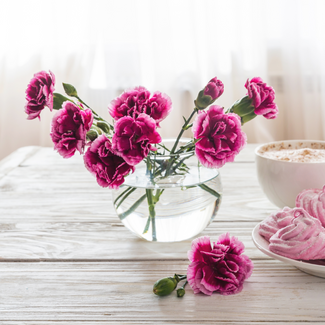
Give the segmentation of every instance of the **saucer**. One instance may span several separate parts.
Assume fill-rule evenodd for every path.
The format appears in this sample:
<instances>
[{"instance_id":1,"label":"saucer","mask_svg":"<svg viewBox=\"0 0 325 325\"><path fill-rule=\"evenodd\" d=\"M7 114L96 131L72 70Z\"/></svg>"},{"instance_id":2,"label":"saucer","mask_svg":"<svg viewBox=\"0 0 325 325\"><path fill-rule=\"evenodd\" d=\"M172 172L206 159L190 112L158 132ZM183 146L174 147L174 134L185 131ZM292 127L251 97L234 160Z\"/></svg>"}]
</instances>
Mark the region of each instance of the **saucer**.
<instances>
[{"instance_id":1,"label":"saucer","mask_svg":"<svg viewBox=\"0 0 325 325\"><path fill-rule=\"evenodd\" d=\"M254 243L257 248L265 254L273 258L283 262L294 266L304 272L312 275L320 277L325 278L325 260L305 261L291 259L274 253L269 250L268 245L269 247L269 242L263 237L258 233L259 225L261 224L257 224L252 232L252 238Z\"/></svg>"}]
</instances>

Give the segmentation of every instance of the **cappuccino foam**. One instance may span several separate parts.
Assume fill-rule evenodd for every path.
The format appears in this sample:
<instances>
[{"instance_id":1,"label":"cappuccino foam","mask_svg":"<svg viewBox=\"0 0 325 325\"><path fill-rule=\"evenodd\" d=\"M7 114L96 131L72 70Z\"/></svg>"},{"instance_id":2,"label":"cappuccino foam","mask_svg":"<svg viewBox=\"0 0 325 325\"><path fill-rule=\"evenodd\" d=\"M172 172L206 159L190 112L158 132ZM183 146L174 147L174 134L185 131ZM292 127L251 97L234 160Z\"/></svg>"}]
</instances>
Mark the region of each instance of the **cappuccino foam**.
<instances>
[{"instance_id":1,"label":"cappuccino foam","mask_svg":"<svg viewBox=\"0 0 325 325\"><path fill-rule=\"evenodd\" d=\"M323 149L319 149L304 148L300 149L284 149L273 151L264 151L263 156L273 159L284 161L293 162L325 162L325 150Z\"/></svg>"}]
</instances>

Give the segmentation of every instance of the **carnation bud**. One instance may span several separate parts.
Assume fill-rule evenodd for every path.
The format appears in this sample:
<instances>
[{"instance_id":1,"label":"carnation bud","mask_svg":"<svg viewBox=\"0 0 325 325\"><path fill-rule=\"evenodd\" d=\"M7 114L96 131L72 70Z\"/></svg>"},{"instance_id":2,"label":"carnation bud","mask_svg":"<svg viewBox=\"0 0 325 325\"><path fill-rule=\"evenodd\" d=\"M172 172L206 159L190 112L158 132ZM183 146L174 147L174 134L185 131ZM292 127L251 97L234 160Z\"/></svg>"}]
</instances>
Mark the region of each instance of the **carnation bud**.
<instances>
[{"instance_id":1,"label":"carnation bud","mask_svg":"<svg viewBox=\"0 0 325 325\"><path fill-rule=\"evenodd\" d=\"M65 91L68 96L75 97L77 98L78 96L76 88L72 85L64 83L62 83Z\"/></svg>"},{"instance_id":2,"label":"carnation bud","mask_svg":"<svg viewBox=\"0 0 325 325\"><path fill-rule=\"evenodd\" d=\"M168 278L163 278L159 280L155 283L153 287L153 291L156 295L161 296L169 295L176 287L178 282L174 277L166 277Z\"/></svg>"},{"instance_id":3,"label":"carnation bud","mask_svg":"<svg viewBox=\"0 0 325 325\"><path fill-rule=\"evenodd\" d=\"M241 117L252 113L254 110L255 109L252 102L252 99L251 99L247 96L244 97L234 103L230 109L231 112L235 113Z\"/></svg>"},{"instance_id":4,"label":"carnation bud","mask_svg":"<svg viewBox=\"0 0 325 325\"><path fill-rule=\"evenodd\" d=\"M246 115L241 117L241 124L243 125L249 121L253 119L257 116L254 112L254 111Z\"/></svg>"},{"instance_id":5,"label":"carnation bud","mask_svg":"<svg viewBox=\"0 0 325 325\"><path fill-rule=\"evenodd\" d=\"M218 98L221 96L224 90L224 86L222 82L215 77L215 78L211 79L204 89L200 91L196 100L195 99L195 104L197 108L201 110L204 109L210 105Z\"/></svg>"},{"instance_id":6,"label":"carnation bud","mask_svg":"<svg viewBox=\"0 0 325 325\"><path fill-rule=\"evenodd\" d=\"M96 125L106 133L110 133L110 128L109 124L105 121L99 121L95 124L98 124Z\"/></svg>"},{"instance_id":7,"label":"carnation bud","mask_svg":"<svg viewBox=\"0 0 325 325\"><path fill-rule=\"evenodd\" d=\"M256 109L254 108L252 99L247 96L246 96L234 103L230 109L229 108L227 112L231 112L235 113L241 117L241 123L242 125L247 122L251 120L257 116L254 111Z\"/></svg>"},{"instance_id":8,"label":"carnation bud","mask_svg":"<svg viewBox=\"0 0 325 325\"><path fill-rule=\"evenodd\" d=\"M182 286L181 288L177 289L177 297L183 297L185 294L185 290Z\"/></svg>"},{"instance_id":9,"label":"carnation bud","mask_svg":"<svg viewBox=\"0 0 325 325\"><path fill-rule=\"evenodd\" d=\"M90 141L94 141L99 135L97 131L94 129L90 129L87 133L87 137L88 137Z\"/></svg>"}]
</instances>

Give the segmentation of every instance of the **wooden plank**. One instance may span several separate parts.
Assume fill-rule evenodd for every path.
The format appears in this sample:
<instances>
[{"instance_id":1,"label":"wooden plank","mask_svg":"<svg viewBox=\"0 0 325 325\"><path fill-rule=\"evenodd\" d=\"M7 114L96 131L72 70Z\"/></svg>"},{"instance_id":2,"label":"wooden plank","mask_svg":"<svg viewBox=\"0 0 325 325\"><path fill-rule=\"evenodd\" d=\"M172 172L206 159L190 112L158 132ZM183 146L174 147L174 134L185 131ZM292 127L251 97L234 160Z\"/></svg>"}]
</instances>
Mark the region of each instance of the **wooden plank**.
<instances>
[{"instance_id":1,"label":"wooden plank","mask_svg":"<svg viewBox=\"0 0 325 325\"><path fill-rule=\"evenodd\" d=\"M9 173L9 172L17 167L30 157L37 153L39 151L40 151L41 147L33 146L26 146L28 147L23 147L18 149L8 156L1 160L0 161L0 179L2 178Z\"/></svg>"},{"instance_id":2,"label":"wooden plank","mask_svg":"<svg viewBox=\"0 0 325 325\"><path fill-rule=\"evenodd\" d=\"M182 242L170 243L162 243L148 242L137 237L121 224L81 222L61 223L62 222L51 223L45 222L33 223L25 222L26 223L8 224L1 224L0 237L0 261L14 261L31 260L35 261L56 260L64 261L69 260L115 260L132 259L136 260L177 259L186 260L188 251L191 245L191 239ZM251 222L214 222L197 236L207 235L214 241L223 233L227 232L243 241L246 248L246 254L252 258L268 259L268 257L256 249L251 239L251 232L257 223Z\"/></svg>"},{"instance_id":3,"label":"wooden plank","mask_svg":"<svg viewBox=\"0 0 325 325\"><path fill-rule=\"evenodd\" d=\"M322 303L324 295L325 285L324 279L308 275L292 267L273 260L268 261L254 261L255 267L252 277L245 282L243 291L237 295L225 296L215 294L210 297L200 294L195 296L189 287L185 296L181 299L174 294L166 297L157 297L152 292L152 285L158 279L175 273L184 273L189 262L157 261L90 263L0 263L1 286L0 301L5 302L0 304L0 323L7 321L66 321L78 321L140 322L157 321L163 323L214 323L216 319L219 323L238 322L321 322L325 320L325 310Z\"/></svg>"},{"instance_id":4,"label":"wooden plank","mask_svg":"<svg viewBox=\"0 0 325 325\"><path fill-rule=\"evenodd\" d=\"M108 321L110 320L102 321L91 321L77 320L61 321L63 320L55 321L32 321L28 320L20 321L5 321L0 324L3 325L23 325L27 324L38 325L68 325L72 324L93 325L107 325L114 324L122 325L126 324L139 325L143 324L146 325L148 324L163 325L171 324L176 325L188 325L199 324L234 325L272 325L276 324L277 325L311 325L324 324L324 321L306 321L308 322L301 321L297 322L293 321L280 321L272 322L265 321L261 322L239 321L218 321L217 319L211 322L209 319L208 321L202 320L198 321L194 319L190 320L169 321L149 320L145 319L140 321L134 320L135 321L122 320Z\"/></svg>"},{"instance_id":5,"label":"wooden plank","mask_svg":"<svg viewBox=\"0 0 325 325\"><path fill-rule=\"evenodd\" d=\"M235 162L255 162L255 149L262 144L250 143L246 145L246 146L235 158Z\"/></svg>"},{"instance_id":6,"label":"wooden plank","mask_svg":"<svg viewBox=\"0 0 325 325\"><path fill-rule=\"evenodd\" d=\"M35 206L42 217L46 216L52 218L52 215L68 215L81 213L84 218L86 213L95 216L99 215L114 216L111 200L111 191L100 187L93 178L83 166L76 166L71 170L65 166L57 165L54 170L54 166L47 166L43 168L32 166L21 168L17 168L0 181L0 217L20 218L26 214L29 218L35 216ZM223 167L221 171L221 177L223 185L223 201L220 211L219 216L226 214L225 220L235 217L231 220L262 220L277 208L267 200L258 184L254 163L248 163L233 163Z\"/></svg>"}]
</instances>

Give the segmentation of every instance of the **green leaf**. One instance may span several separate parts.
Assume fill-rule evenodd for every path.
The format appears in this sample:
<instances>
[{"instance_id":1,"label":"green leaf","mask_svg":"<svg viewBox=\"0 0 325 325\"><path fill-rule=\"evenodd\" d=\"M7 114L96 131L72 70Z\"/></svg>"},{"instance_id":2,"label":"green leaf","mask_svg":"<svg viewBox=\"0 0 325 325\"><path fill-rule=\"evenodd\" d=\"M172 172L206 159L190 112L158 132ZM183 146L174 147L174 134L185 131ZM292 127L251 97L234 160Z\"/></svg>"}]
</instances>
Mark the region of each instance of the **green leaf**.
<instances>
[{"instance_id":1,"label":"green leaf","mask_svg":"<svg viewBox=\"0 0 325 325\"><path fill-rule=\"evenodd\" d=\"M164 145L159 143L156 145L168 151L169 152L171 151Z\"/></svg>"},{"instance_id":2,"label":"green leaf","mask_svg":"<svg viewBox=\"0 0 325 325\"><path fill-rule=\"evenodd\" d=\"M115 208L118 209L118 208L128 196L136 190L136 188L133 188L127 192L123 198L121 198L120 202L117 204Z\"/></svg>"},{"instance_id":3,"label":"green leaf","mask_svg":"<svg viewBox=\"0 0 325 325\"><path fill-rule=\"evenodd\" d=\"M147 195L145 194L139 198L129 209L120 215L119 216L120 220L123 220L125 218L130 214L137 208L139 207L139 205L143 202Z\"/></svg>"},{"instance_id":4,"label":"green leaf","mask_svg":"<svg viewBox=\"0 0 325 325\"><path fill-rule=\"evenodd\" d=\"M71 100L66 97L58 93L53 93L53 109L58 110L62 108L62 104L66 101L70 101Z\"/></svg>"},{"instance_id":5,"label":"green leaf","mask_svg":"<svg viewBox=\"0 0 325 325\"><path fill-rule=\"evenodd\" d=\"M205 184L201 184L197 186L199 186L199 187L208 192L219 199L220 199L220 194L206 185Z\"/></svg>"},{"instance_id":6,"label":"green leaf","mask_svg":"<svg viewBox=\"0 0 325 325\"><path fill-rule=\"evenodd\" d=\"M132 189L132 187L129 187L126 189L115 199L114 204L114 206L117 202L124 194Z\"/></svg>"},{"instance_id":7,"label":"green leaf","mask_svg":"<svg viewBox=\"0 0 325 325\"><path fill-rule=\"evenodd\" d=\"M78 97L77 91L74 86L69 84L63 83L62 82L65 91L68 96L74 97Z\"/></svg>"}]
</instances>

